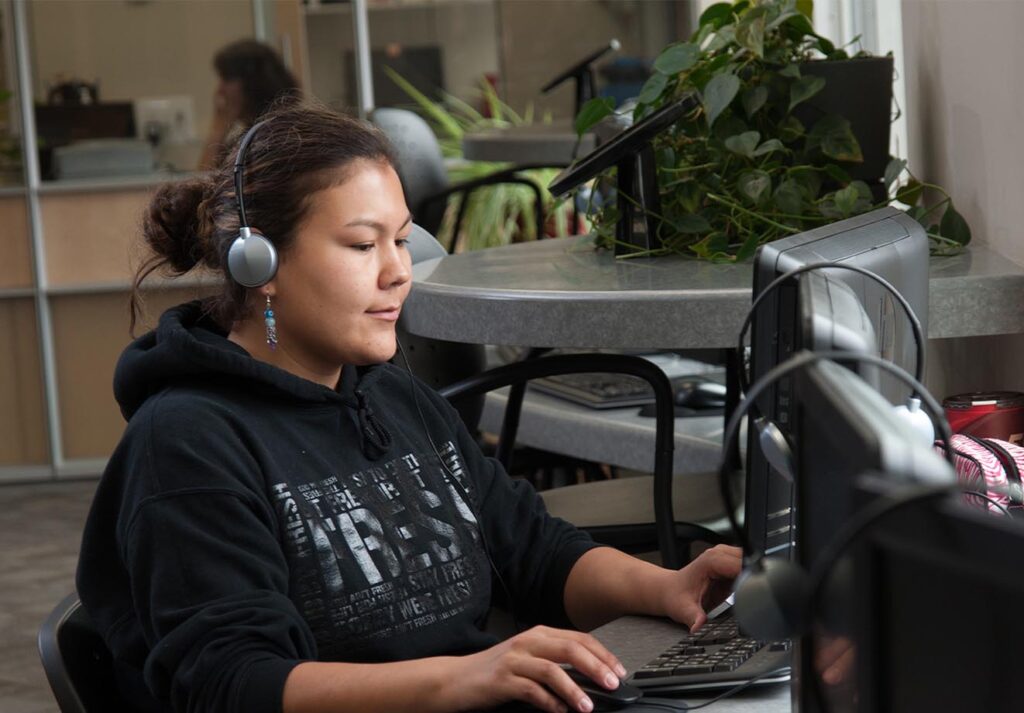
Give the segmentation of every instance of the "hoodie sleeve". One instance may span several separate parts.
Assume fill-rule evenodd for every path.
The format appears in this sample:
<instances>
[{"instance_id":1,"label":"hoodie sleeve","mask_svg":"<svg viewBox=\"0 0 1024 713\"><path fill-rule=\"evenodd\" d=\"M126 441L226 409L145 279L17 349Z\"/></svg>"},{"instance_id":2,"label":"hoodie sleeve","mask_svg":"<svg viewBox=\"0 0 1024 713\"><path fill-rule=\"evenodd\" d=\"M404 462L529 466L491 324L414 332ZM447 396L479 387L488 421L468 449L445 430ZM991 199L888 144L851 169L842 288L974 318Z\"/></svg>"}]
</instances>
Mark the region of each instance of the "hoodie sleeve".
<instances>
[{"instance_id":1,"label":"hoodie sleeve","mask_svg":"<svg viewBox=\"0 0 1024 713\"><path fill-rule=\"evenodd\" d=\"M526 623L539 623L562 627L572 627L564 606L564 591L569 572L584 553L598 546L587 534L567 522L548 513L542 499L529 482L510 478L499 461L484 455L454 409L442 398L431 392L453 428L457 430L457 447L465 462L475 506L489 554L514 600L516 617Z\"/></svg>"},{"instance_id":2,"label":"hoodie sleeve","mask_svg":"<svg viewBox=\"0 0 1024 713\"><path fill-rule=\"evenodd\" d=\"M146 684L158 699L169 700L174 711L233 713L279 713L286 676L299 661L316 658L316 645L307 624L288 597L289 571L279 540L277 518L265 493L253 444L223 419L193 411L149 422L135 472L129 474L136 494L117 528L120 553L131 580L131 597L150 652L143 671Z\"/></svg>"}]
</instances>

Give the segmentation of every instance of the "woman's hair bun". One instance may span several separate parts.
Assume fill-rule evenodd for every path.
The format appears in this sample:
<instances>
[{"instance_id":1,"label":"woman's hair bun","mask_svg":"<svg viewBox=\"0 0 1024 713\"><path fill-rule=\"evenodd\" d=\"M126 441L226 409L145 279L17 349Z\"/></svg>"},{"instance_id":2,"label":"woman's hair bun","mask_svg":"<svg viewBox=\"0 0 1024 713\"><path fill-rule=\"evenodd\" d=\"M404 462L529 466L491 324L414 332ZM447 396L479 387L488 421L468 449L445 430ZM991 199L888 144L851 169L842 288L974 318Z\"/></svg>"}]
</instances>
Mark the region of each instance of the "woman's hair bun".
<instances>
[{"instance_id":1,"label":"woman's hair bun","mask_svg":"<svg viewBox=\"0 0 1024 713\"><path fill-rule=\"evenodd\" d=\"M156 254L164 258L163 262L180 274L187 272L204 260L206 240L204 234L201 206L208 192L208 179L195 178L163 185L153 196L143 222L143 235L147 243Z\"/></svg>"}]
</instances>

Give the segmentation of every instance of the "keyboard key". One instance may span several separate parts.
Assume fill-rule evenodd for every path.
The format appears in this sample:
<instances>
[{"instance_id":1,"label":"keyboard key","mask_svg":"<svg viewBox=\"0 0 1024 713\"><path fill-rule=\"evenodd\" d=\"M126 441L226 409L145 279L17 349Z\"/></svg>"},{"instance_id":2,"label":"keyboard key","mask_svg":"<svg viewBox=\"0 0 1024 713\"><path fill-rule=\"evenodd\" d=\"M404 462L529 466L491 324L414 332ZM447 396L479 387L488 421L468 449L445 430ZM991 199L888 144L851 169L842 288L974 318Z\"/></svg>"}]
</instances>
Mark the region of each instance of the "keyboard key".
<instances>
[{"instance_id":1,"label":"keyboard key","mask_svg":"<svg viewBox=\"0 0 1024 713\"><path fill-rule=\"evenodd\" d=\"M670 667L668 668L641 668L634 673L634 678L638 679L651 678L663 678L673 675L674 667Z\"/></svg>"}]
</instances>

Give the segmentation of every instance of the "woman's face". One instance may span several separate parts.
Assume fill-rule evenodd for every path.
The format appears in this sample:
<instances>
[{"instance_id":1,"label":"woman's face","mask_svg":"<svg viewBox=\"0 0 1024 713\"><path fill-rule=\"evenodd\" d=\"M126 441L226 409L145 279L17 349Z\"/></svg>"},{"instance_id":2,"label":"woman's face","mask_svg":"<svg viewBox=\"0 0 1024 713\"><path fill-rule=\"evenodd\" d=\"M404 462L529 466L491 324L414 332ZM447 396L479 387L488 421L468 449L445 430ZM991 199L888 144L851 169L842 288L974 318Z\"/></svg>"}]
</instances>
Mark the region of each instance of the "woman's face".
<instances>
[{"instance_id":1,"label":"woman's face","mask_svg":"<svg viewBox=\"0 0 1024 713\"><path fill-rule=\"evenodd\" d=\"M411 258L406 246L412 223L399 179L393 168L385 163L361 160L349 167L349 177L343 184L314 193L305 221L300 225L290 249L283 255L276 277L264 288L272 297L279 343L277 348L308 371L327 375L344 364L361 365L385 362L396 352L395 325L411 286Z\"/></svg>"}]
</instances>

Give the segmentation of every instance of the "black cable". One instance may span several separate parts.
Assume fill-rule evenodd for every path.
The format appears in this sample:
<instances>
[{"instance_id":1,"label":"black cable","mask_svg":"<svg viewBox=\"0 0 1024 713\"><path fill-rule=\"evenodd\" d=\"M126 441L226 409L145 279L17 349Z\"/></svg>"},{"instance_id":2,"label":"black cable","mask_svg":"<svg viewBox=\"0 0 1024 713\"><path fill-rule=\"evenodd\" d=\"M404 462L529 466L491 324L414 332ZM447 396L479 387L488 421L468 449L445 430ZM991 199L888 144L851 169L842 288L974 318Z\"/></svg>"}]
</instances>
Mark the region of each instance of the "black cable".
<instances>
[{"instance_id":1,"label":"black cable","mask_svg":"<svg viewBox=\"0 0 1024 713\"><path fill-rule=\"evenodd\" d=\"M961 490L963 494L980 498L995 506L1005 517L1013 517L1007 508L995 499L980 491L974 490Z\"/></svg>"},{"instance_id":2,"label":"black cable","mask_svg":"<svg viewBox=\"0 0 1024 713\"><path fill-rule=\"evenodd\" d=\"M691 711L709 706L744 690L765 678L775 675L782 675L790 673L788 668L765 671L760 673L743 682L724 691L712 698L696 705L690 705L683 701L677 701L670 699L649 699L645 696L638 701L638 705L654 707L672 711Z\"/></svg>"},{"instance_id":3,"label":"black cable","mask_svg":"<svg viewBox=\"0 0 1024 713\"><path fill-rule=\"evenodd\" d=\"M890 292L900 303L911 324L916 348L914 377L918 382L923 381L925 344L925 339L920 321L905 298L893 285L877 274L860 266L833 262L817 262L800 266L781 275L770 282L753 301L741 328L736 351L739 382L741 393L746 393L749 386L749 379L743 364L744 341L757 309L766 297L791 278L803 273L825 269L841 269L855 272L870 278Z\"/></svg>"},{"instance_id":4,"label":"black cable","mask_svg":"<svg viewBox=\"0 0 1024 713\"><path fill-rule=\"evenodd\" d=\"M740 423L758 397L770 386L783 377L812 363L826 359L872 364L887 371L908 385L921 400L923 405L937 424L948 462L955 467L955 457L951 446L952 432L941 407L925 387L899 367L877 356L847 352L812 352L802 351L770 370L751 387L744 400L739 404L727 423L723 439L723 456L718 471L718 483L730 525L739 542L743 543L746 552L753 554L754 549L745 529L740 526L736 518L736 508L728 479L731 462L730 453L733 443L738 436Z\"/></svg>"},{"instance_id":5,"label":"black cable","mask_svg":"<svg viewBox=\"0 0 1024 713\"><path fill-rule=\"evenodd\" d=\"M491 555L479 513L474 505L472 497L448 466L433 440L424 415L420 405L412 367L400 342L396 335L396 343L401 354L409 379L411 395L425 434L432 449L441 466L457 489L476 520L476 529L479 534L483 551L491 570L500 586L508 602L509 612L513 621L513 626L517 633L524 630L516 615L514 599Z\"/></svg>"}]
</instances>

